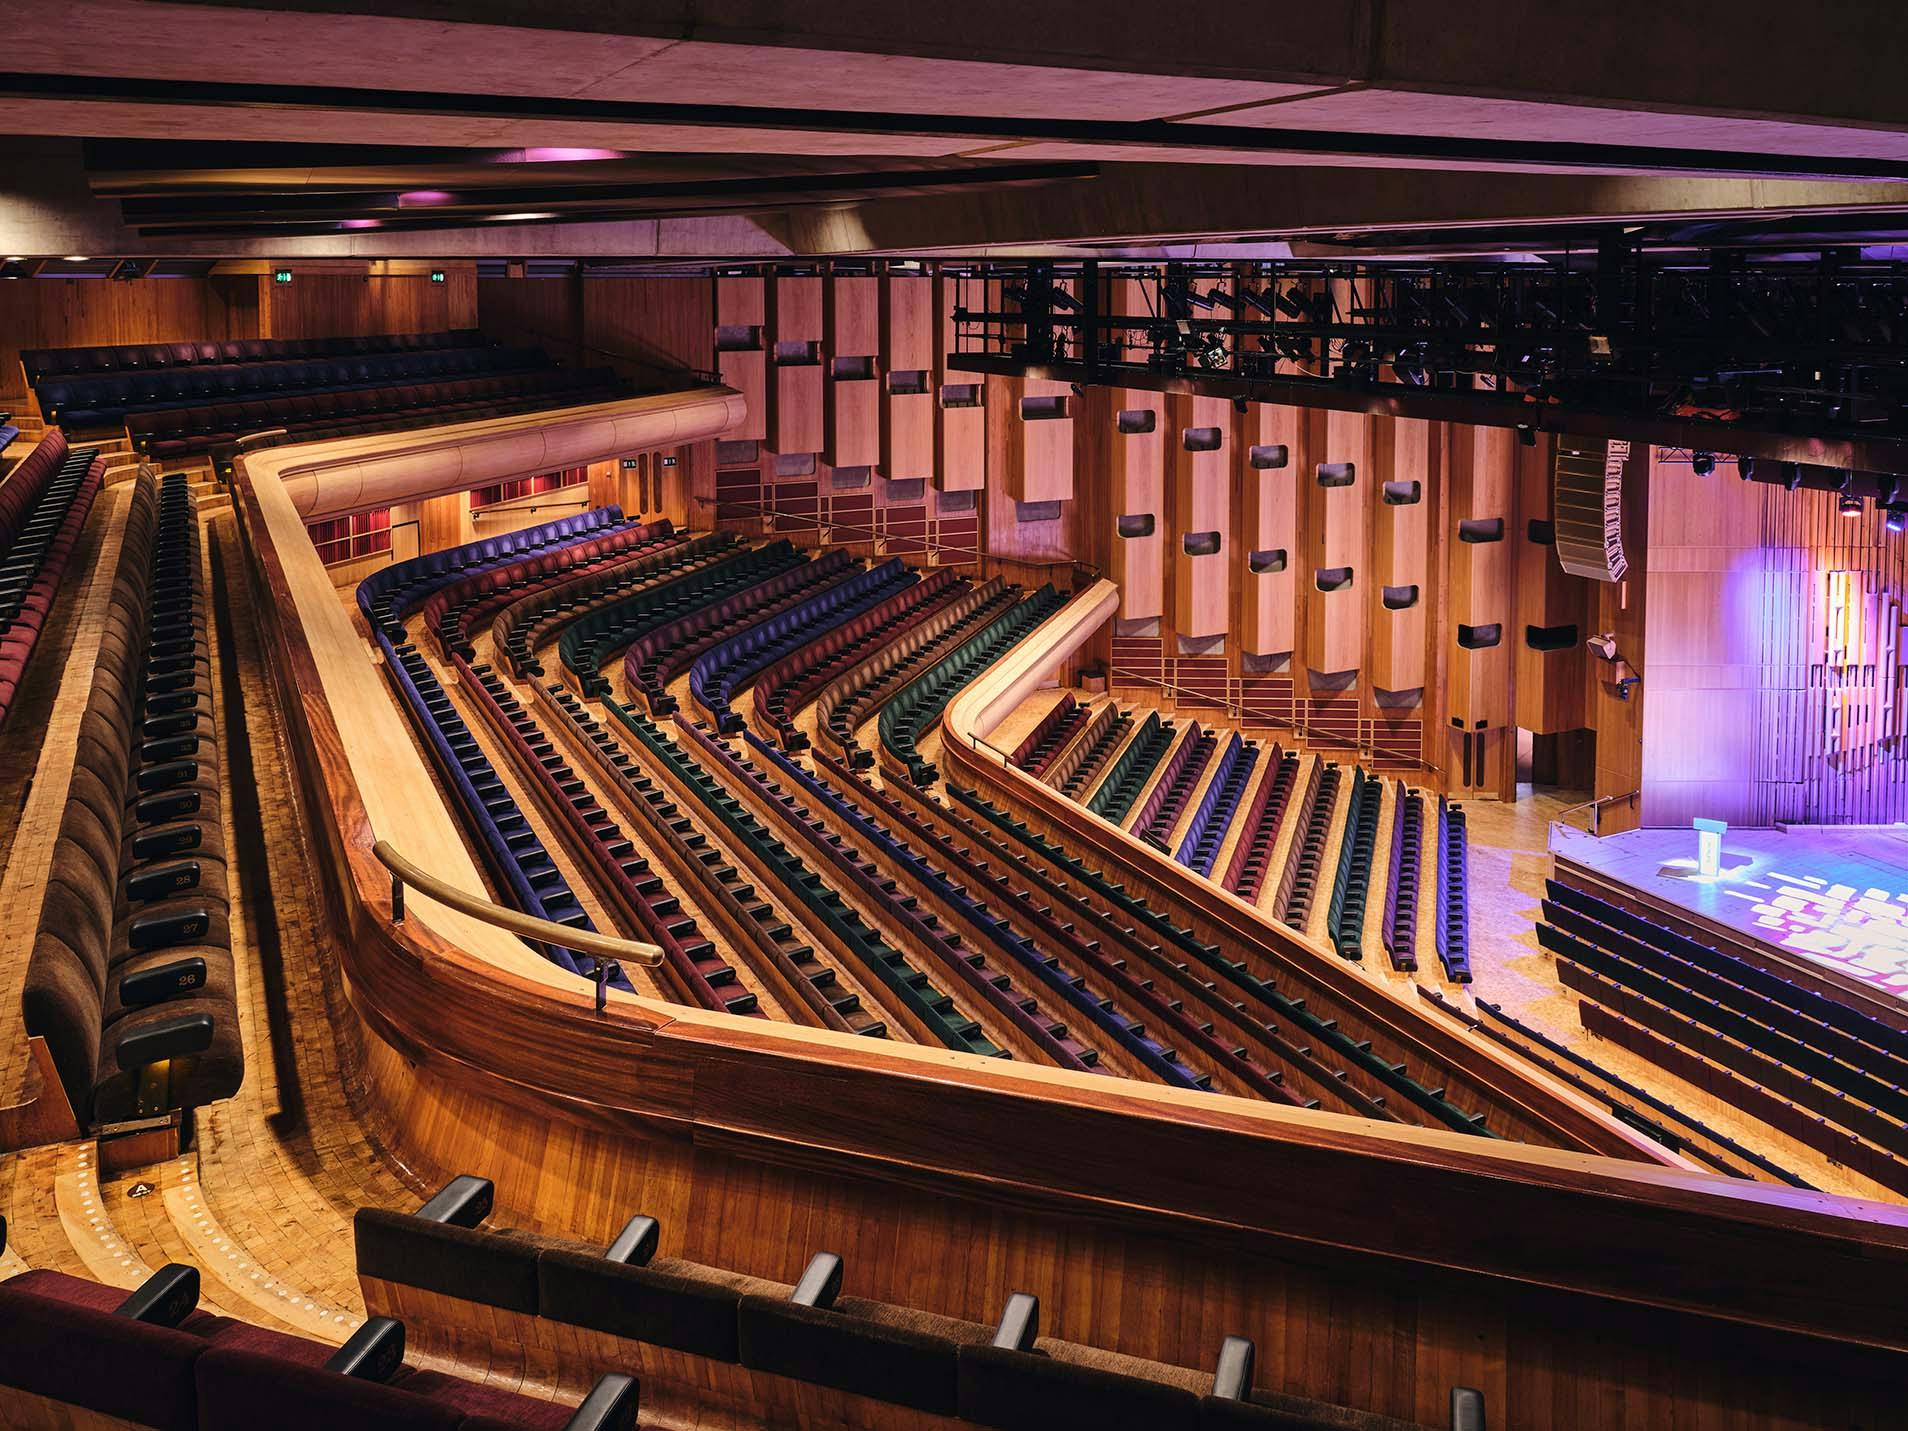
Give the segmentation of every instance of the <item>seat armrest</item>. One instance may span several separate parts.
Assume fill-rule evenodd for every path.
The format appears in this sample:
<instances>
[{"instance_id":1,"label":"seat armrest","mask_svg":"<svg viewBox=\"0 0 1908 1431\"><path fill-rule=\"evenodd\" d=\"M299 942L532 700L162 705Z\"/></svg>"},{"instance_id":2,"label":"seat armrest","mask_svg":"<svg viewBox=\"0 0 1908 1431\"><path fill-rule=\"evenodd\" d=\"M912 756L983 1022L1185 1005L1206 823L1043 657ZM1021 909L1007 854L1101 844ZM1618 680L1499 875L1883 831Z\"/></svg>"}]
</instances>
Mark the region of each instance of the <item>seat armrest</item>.
<instances>
[{"instance_id":1,"label":"seat armrest","mask_svg":"<svg viewBox=\"0 0 1908 1431\"><path fill-rule=\"evenodd\" d=\"M563 1431L635 1431L639 1402L639 1385L635 1378L622 1373L609 1373L600 1377L584 1400L566 1423Z\"/></svg>"},{"instance_id":2,"label":"seat armrest","mask_svg":"<svg viewBox=\"0 0 1908 1431\"><path fill-rule=\"evenodd\" d=\"M205 1052L211 1046L215 1023L209 1013L198 1011L144 1027L122 1038L115 1049L115 1060L122 1071L133 1072L158 1062Z\"/></svg>"},{"instance_id":3,"label":"seat armrest","mask_svg":"<svg viewBox=\"0 0 1908 1431\"><path fill-rule=\"evenodd\" d=\"M155 1326L176 1327L197 1308L201 1280L198 1268L181 1264L169 1264L148 1278L115 1309L115 1315Z\"/></svg>"},{"instance_id":4,"label":"seat armrest","mask_svg":"<svg viewBox=\"0 0 1908 1431\"><path fill-rule=\"evenodd\" d=\"M140 1007L161 1003L204 986L207 976L207 965L204 957L192 956L122 976L119 987L120 1003L127 1008Z\"/></svg>"},{"instance_id":5,"label":"seat armrest","mask_svg":"<svg viewBox=\"0 0 1908 1431\"><path fill-rule=\"evenodd\" d=\"M405 1347L405 1332L402 1322L386 1317L372 1317L367 1320L324 1365L325 1370L357 1379L383 1383L388 1381L402 1364Z\"/></svg>"}]
</instances>

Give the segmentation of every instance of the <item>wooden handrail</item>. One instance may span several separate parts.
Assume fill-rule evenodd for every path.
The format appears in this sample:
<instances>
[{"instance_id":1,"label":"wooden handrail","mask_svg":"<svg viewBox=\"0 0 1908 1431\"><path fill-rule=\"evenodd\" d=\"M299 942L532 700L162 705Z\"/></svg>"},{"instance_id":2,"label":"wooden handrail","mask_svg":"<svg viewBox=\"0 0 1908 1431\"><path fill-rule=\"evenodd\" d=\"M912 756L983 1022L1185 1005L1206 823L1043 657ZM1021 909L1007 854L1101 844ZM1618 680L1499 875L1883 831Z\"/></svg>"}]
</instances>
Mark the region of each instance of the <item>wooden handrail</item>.
<instances>
[{"instance_id":1,"label":"wooden handrail","mask_svg":"<svg viewBox=\"0 0 1908 1431\"><path fill-rule=\"evenodd\" d=\"M406 884L412 885L437 902L530 940L648 967L660 966L665 954L659 946L583 930L535 917L477 898L432 875L397 852L388 841L378 840L373 847L373 855L393 874L393 921L403 921L402 888Z\"/></svg>"}]
</instances>

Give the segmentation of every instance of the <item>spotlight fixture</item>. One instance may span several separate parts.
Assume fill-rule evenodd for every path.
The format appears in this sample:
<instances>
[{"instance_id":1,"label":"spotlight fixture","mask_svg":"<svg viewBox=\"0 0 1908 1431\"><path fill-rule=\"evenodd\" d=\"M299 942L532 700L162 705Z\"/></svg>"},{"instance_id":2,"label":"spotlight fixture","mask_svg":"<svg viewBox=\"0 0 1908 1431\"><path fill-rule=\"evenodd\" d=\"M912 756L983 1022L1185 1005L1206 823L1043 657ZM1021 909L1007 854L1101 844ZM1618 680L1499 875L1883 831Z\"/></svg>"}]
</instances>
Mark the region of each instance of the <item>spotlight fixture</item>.
<instances>
[{"instance_id":1,"label":"spotlight fixture","mask_svg":"<svg viewBox=\"0 0 1908 1431\"><path fill-rule=\"evenodd\" d=\"M1889 533L1898 535L1908 529L1908 504L1898 504L1887 507L1884 517L1884 529Z\"/></svg>"},{"instance_id":2,"label":"spotlight fixture","mask_svg":"<svg viewBox=\"0 0 1908 1431\"><path fill-rule=\"evenodd\" d=\"M1051 289L1048 296L1050 304L1054 307L1066 311L1073 311L1080 308L1079 300L1062 288L1055 287Z\"/></svg>"},{"instance_id":3,"label":"spotlight fixture","mask_svg":"<svg viewBox=\"0 0 1908 1431\"><path fill-rule=\"evenodd\" d=\"M1085 386L1078 382L1071 382L1069 385L1071 393L1077 397L1083 397L1086 391Z\"/></svg>"},{"instance_id":4,"label":"spotlight fixture","mask_svg":"<svg viewBox=\"0 0 1908 1431\"><path fill-rule=\"evenodd\" d=\"M1691 469L1697 476L1708 477L1714 473L1716 462L1715 453L1699 451L1691 453Z\"/></svg>"},{"instance_id":5,"label":"spotlight fixture","mask_svg":"<svg viewBox=\"0 0 1908 1431\"><path fill-rule=\"evenodd\" d=\"M1527 447L1534 447L1536 443L1536 432L1532 427L1526 424L1519 424L1516 429L1520 444Z\"/></svg>"},{"instance_id":6,"label":"spotlight fixture","mask_svg":"<svg viewBox=\"0 0 1908 1431\"><path fill-rule=\"evenodd\" d=\"M1244 288L1240 289L1239 297L1242 302L1269 320L1275 317L1275 309L1264 293Z\"/></svg>"},{"instance_id":7,"label":"spotlight fixture","mask_svg":"<svg viewBox=\"0 0 1908 1431\"><path fill-rule=\"evenodd\" d=\"M1838 499L1838 513L1845 518L1857 518L1861 516L1863 511L1863 505L1859 497L1845 494Z\"/></svg>"},{"instance_id":8,"label":"spotlight fixture","mask_svg":"<svg viewBox=\"0 0 1908 1431\"><path fill-rule=\"evenodd\" d=\"M1216 304L1236 314L1240 309L1240 301L1232 295L1219 288L1215 287L1208 291L1205 297L1208 306Z\"/></svg>"},{"instance_id":9,"label":"spotlight fixture","mask_svg":"<svg viewBox=\"0 0 1908 1431\"><path fill-rule=\"evenodd\" d=\"M1289 291L1275 294L1275 303L1280 312L1290 319L1296 319L1306 316L1307 310Z\"/></svg>"},{"instance_id":10,"label":"spotlight fixture","mask_svg":"<svg viewBox=\"0 0 1908 1431\"><path fill-rule=\"evenodd\" d=\"M1249 402L1244 396L1235 396L1232 401L1235 412L1242 416L1246 415L1249 411Z\"/></svg>"},{"instance_id":11,"label":"spotlight fixture","mask_svg":"<svg viewBox=\"0 0 1908 1431\"><path fill-rule=\"evenodd\" d=\"M1010 284L1004 286L1002 290L1003 299L1025 307L1030 297L1028 289L1024 285Z\"/></svg>"},{"instance_id":12,"label":"spotlight fixture","mask_svg":"<svg viewBox=\"0 0 1908 1431\"><path fill-rule=\"evenodd\" d=\"M1227 351L1222 341L1216 337L1209 337L1198 353L1201 364L1208 369L1217 369L1225 366L1228 356Z\"/></svg>"}]
</instances>

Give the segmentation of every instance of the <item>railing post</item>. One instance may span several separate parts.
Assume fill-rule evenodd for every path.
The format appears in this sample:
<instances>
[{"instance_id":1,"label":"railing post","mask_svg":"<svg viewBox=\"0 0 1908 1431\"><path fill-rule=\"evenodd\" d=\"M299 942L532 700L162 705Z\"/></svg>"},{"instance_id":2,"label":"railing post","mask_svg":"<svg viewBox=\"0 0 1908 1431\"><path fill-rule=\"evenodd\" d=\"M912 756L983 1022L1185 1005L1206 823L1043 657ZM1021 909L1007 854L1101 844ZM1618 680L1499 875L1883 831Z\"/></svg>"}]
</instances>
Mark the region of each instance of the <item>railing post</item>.
<instances>
[{"instance_id":1,"label":"railing post","mask_svg":"<svg viewBox=\"0 0 1908 1431\"><path fill-rule=\"evenodd\" d=\"M608 979L612 973L620 973L620 965L617 961L605 959L599 956L596 961L594 973L595 991L595 1010L600 1014L606 1011Z\"/></svg>"},{"instance_id":2,"label":"railing post","mask_svg":"<svg viewBox=\"0 0 1908 1431\"><path fill-rule=\"evenodd\" d=\"M404 921L403 884L401 876L393 871L392 876L392 893L391 898L392 920L393 924L400 924Z\"/></svg>"}]
</instances>

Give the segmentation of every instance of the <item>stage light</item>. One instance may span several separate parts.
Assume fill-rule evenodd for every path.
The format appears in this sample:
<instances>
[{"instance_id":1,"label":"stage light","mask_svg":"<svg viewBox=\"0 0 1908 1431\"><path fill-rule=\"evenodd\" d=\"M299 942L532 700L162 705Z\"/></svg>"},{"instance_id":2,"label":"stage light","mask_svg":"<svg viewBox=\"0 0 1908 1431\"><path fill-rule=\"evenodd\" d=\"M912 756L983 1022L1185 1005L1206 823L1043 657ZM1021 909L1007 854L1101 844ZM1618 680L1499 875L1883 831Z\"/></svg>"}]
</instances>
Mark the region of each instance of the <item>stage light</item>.
<instances>
[{"instance_id":1,"label":"stage light","mask_svg":"<svg viewBox=\"0 0 1908 1431\"><path fill-rule=\"evenodd\" d=\"M1198 354L1200 361L1205 368L1212 369L1223 367L1227 360L1228 354L1223 342L1216 338L1209 338Z\"/></svg>"},{"instance_id":2,"label":"stage light","mask_svg":"<svg viewBox=\"0 0 1908 1431\"><path fill-rule=\"evenodd\" d=\"M1071 382L1069 385L1071 393L1075 396L1082 397L1086 394L1086 388L1080 382Z\"/></svg>"},{"instance_id":3,"label":"stage light","mask_svg":"<svg viewBox=\"0 0 1908 1431\"><path fill-rule=\"evenodd\" d=\"M1536 444L1536 432L1529 425L1519 424L1516 429L1519 442L1524 446L1533 448Z\"/></svg>"},{"instance_id":4,"label":"stage light","mask_svg":"<svg viewBox=\"0 0 1908 1431\"><path fill-rule=\"evenodd\" d=\"M1239 300L1232 295L1216 287L1209 290L1205 297L1207 306L1217 304L1236 314L1239 309Z\"/></svg>"},{"instance_id":5,"label":"stage light","mask_svg":"<svg viewBox=\"0 0 1908 1431\"><path fill-rule=\"evenodd\" d=\"M1274 309L1263 293L1241 288L1239 296L1244 303L1269 320L1275 317Z\"/></svg>"},{"instance_id":6,"label":"stage light","mask_svg":"<svg viewBox=\"0 0 1908 1431\"><path fill-rule=\"evenodd\" d=\"M1889 533L1899 535L1908 529L1908 505L1894 505L1886 509L1884 520L1884 530Z\"/></svg>"},{"instance_id":7,"label":"stage light","mask_svg":"<svg viewBox=\"0 0 1908 1431\"><path fill-rule=\"evenodd\" d=\"M1284 314L1288 319L1296 319L1306 316L1308 310L1289 292L1277 293L1274 300L1280 312Z\"/></svg>"},{"instance_id":8,"label":"stage light","mask_svg":"<svg viewBox=\"0 0 1908 1431\"><path fill-rule=\"evenodd\" d=\"M1030 295L1028 290L1025 286L1017 284L1008 284L1003 287L1002 296L1006 300L1025 307L1028 302Z\"/></svg>"},{"instance_id":9,"label":"stage light","mask_svg":"<svg viewBox=\"0 0 1908 1431\"><path fill-rule=\"evenodd\" d=\"M1710 452L1693 452L1691 458L1691 466L1694 473L1699 476L1706 477L1712 475L1715 469L1716 461L1715 455Z\"/></svg>"},{"instance_id":10,"label":"stage light","mask_svg":"<svg viewBox=\"0 0 1908 1431\"><path fill-rule=\"evenodd\" d=\"M1055 287L1049 291L1049 302L1053 307L1066 311L1078 310L1080 303L1074 296L1063 289Z\"/></svg>"},{"instance_id":11,"label":"stage light","mask_svg":"<svg viewBox=\"0 0 1908 1431\"><path fill-rule=\"evenodd\" d=\"M1857 518L1861 516L1863 511L1863 505L1859 497L1851 495L1843 495L1838 500L1838 513L1845 518Z\"/></svg>"},{"instance_id":12,"label":"stage light","mask_svg":"<svg viewBox=\"0 0 1908 1431\"><path fill-rule=\"evenodd\" d=\"M1753 457L1744 455L1736 458L1739 478L1744 481L1752 480L1755 474L1756 462Z\"/></svg>"},{"instance_id":13,"label":"stage light","mask_svg":"<svg viewBox=\"0 0 1908 1431\"><path fill-rule=\"evenodd\" d=\"M1246 415L1249 411L1249 402L1244 396L1235 396L1233 399L1233 405L1235 412L1242 416Z\"/></svg>"}]
</instances>

